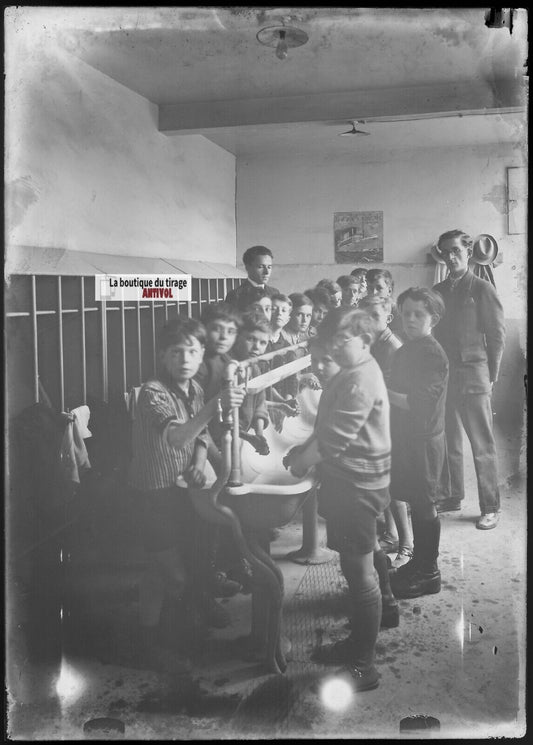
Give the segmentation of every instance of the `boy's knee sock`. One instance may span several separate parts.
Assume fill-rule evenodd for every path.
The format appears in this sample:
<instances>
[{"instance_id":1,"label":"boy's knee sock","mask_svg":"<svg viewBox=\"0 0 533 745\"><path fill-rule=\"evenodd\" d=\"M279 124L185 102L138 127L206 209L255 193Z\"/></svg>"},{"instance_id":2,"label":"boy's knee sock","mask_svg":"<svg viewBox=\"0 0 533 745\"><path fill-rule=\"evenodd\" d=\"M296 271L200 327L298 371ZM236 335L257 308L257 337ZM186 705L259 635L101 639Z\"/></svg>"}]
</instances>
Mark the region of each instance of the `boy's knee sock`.
<instances>
[{"instance_id":1,"label":"boy's knee sock","mask_svg":"<svg viewBox=\"0 0 533 745\"><path fill-rule=\"evenodd\" d=\"M390 584L389 574L386 553L381 549L374 551L373 558L374 567L377 573L379 581L379 586L383 600L385 601L394 599Z\"/></svg>"},{"instance_id":2,"label":"boy's knee sock","mask_svg":"<svg viewBox=\"0 0 533 745\"><path fill-rule=\"evenodd\" d=\"M382 601L380 588L377 584L352 593L352 605L351 636L355 649L354 664L362 668L368 668L373 664L374 660L375 645L381 622Z\"/></svg>"},{"instance_id":3,"label":"boy's knee sock","mask_svg":"<svg viewBox=\"0 0 533 745\"><path fill-rule=\"evenodd\" d=\"M413 513L412 520L414 539L414 556L417 562L424 567L435 569L437 568L437 560L439 553L440 536L441 526L439 517L432 518L428 520L422 520Z\"/></svg>"}]
</instances>

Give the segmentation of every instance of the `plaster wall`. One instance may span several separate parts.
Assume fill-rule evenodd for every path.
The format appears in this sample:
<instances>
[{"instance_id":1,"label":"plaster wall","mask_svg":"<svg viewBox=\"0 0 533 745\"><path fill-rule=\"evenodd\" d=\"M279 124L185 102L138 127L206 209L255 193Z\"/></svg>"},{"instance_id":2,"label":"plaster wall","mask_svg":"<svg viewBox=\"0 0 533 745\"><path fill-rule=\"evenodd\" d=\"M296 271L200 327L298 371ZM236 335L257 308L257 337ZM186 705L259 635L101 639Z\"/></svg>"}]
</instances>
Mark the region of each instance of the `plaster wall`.
<instances>
[{"instance_id":1,"label":"plaster wall","mask_svg":"<svg viewBox=\"0 0 533 745\"><path fill-rule=\"evenodd\" d=\"M508 318L525 318L525 294L526 235L507 235L506 167L524 164L520 145L496 144L482 147L440 148L378 154L373 162L358 162L355 156L351 159L307 153L293 157L265 157L238 159L237 168L238 261L248 246L259 243L270 247L276 256L271 282L284 291L301 291L325 276L335 279L353 268L352 264L336 264L334 259L333 230L333 212L382 210L384 219L384 265L392 271L398 292L414 284L433 284L435 264L428 256L431 245L441 232L453 228L461 228L473 235L483 232L492 234L498 242L503 263L495 269L495 276Z\"/></svg>"},{"instance_id":2,"label":"plaster wall","mask_svg":"<svg viewBox=\"0 0 533 745\"><path fill-rule=\"evenodd\" d=\"M235 156L198 135L169 138L157 130L157 106L66 52L43 44L21 29L9 39L6 55L6 241L12 245L67 248L71 250L154 257L164 256L235 264L236 235L235 214Z\"/></svg>"},{"instance_id":3,"label":"plaster wall","mask_svg":"<svg viewBox=\"0 0 533 745\"><path fill-rule=\"evenodd\" d=\"M237 159L237 192L238 260L247 247L256 244L270 246L275 256L271 283L284 292L304 291L323 277L336 278L351 271L353 264L336 264L334 260L333 229L333 212L380 210L384 213L384 266L390 270L395 280L395 295L413 285L432 286L435 282L435 263L428 255L431 246L440 233L458 227L473 235L487 232L496 238L502 263L494 269L496 285L504 307L507 326L507 342L499 382L495 388L493 401L498 420L514 431L523 425L526 337L527 234L509 235L507 230L506 167L524 165L523 147L518 143L496 143L487 146L425 149L377 154L371 163L316 153L283 158L275 156Z\"/></svg>"}]
</instances>

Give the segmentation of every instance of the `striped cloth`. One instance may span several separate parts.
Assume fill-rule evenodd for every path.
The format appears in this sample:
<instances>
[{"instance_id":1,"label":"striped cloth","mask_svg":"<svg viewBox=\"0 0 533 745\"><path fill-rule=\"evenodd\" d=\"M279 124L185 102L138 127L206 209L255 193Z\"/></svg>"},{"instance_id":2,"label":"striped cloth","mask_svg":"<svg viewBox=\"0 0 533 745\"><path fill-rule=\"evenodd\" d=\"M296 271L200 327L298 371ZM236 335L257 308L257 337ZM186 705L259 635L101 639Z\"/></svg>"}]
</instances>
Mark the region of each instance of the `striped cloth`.
<instances>
[{"instance_id":1,"label":"striped cloth","mask_svg":"<svg viewBox=\"0 0 533 745\"><path fill-rule=\"evenodd\" d=\"M133 457L130 465L129 478L130 485L142 491L166 488L175 485L178 478L190 464L196 441L203 442L207 447L207 436L205 432L180 450L167 445L166 431L170 422L184 423L193 417L202 409L204 402L202 389L196 381L191 379L188 396L179 388L168 381L154 378L143 385L139 394L132 426L132 441Z\"/></svg>"},{"instance_id":2,"label":"striped cloth","mask_svg":"<svg viewBox=\"0 0 533 745\"><path fill-rule=\"evenodd\" d=\"M341 370L327 385L320 400L315 427L315 432L323 459L319 469L324 473L329 473L337 478L343 478L363 489L381 489L389 486L391 461L390 412L388 396L381 369L370 353L354 368Z\"/></svg>"}]
</instances>

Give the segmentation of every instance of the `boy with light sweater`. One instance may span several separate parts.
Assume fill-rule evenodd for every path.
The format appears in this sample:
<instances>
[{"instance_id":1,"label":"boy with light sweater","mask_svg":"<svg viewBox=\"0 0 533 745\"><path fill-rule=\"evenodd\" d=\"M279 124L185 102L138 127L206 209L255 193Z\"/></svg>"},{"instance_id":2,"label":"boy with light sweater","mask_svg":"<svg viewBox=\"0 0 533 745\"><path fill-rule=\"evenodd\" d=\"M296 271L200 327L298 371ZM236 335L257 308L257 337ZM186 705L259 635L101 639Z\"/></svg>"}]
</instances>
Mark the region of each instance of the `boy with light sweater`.
<instances>
[{"instance_id":1,"label":"boy with light sweater","mask_svg":"<svg viewBox=\"0 0 533 745\"><path fill-rule=\"evenodd\" d=\"M331 311L320 327L319 334L326 342L333 358L342 369L328 384L321 397L313 434L306 443L291 450L284 461L295 477L302 477L310 467L317 465L321 482L318 498L318 510L327 523L328 547L339 552L342 571L347 580L351 602L351 635L344 640L318 649L313 656L314 661L326 664L341 664L346 667L356 689L362 691L377 688L380 679L374 664L374 651L381 620L382 606L381 592L374 569L374 551L377 535L376 518L389 505L390 459L391 448L388 395L381 370L369 351L373 338L368 315L362 311L339 308Z\"/></svg>"}]
</instances>

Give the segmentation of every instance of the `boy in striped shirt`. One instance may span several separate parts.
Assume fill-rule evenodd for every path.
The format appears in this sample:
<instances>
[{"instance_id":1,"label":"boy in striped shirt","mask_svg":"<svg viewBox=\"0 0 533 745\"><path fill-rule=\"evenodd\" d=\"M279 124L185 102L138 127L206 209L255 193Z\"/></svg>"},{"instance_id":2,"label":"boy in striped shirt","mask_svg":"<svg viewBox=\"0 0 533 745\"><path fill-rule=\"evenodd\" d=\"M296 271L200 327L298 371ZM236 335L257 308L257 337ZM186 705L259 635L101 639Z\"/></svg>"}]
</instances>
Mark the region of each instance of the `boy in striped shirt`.
<instances>
[{"instance_id":1,"label":"boy in striped shirt","mask_svg":"<svg viewBox=\"0 0 533 745\"><path fill-rule=\"evenodd\" d=\"M140 584L140 620L143 634L142 654L148 666L168 667L171 662L169 651L164 648L159 629L161 613L165 598L199 612L209 625L217 625L214 611L223 610L207 592L208 552L204 550L206 542L205 528L194 509L187 490L178 484L183 481L190 487L201 488L205 483L204 469L207 456L208 435L206 426L218 412L218 406L231 409L242 404L244 393L240 388L224 389L204 405L202 388L194 379L203 359L206 340L205 327L193 318L177 318L165 325L158 341L159 355L159 370L157 375L142 386L137 403L132 431L133 458L130 466L129 483L138 491L142 508L142 535L149 564ZM177 660L172 671L180 668Z\"/></svg>"}]
</instances>

